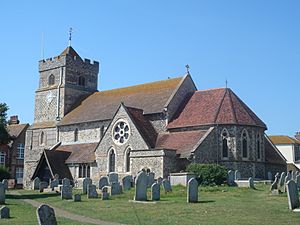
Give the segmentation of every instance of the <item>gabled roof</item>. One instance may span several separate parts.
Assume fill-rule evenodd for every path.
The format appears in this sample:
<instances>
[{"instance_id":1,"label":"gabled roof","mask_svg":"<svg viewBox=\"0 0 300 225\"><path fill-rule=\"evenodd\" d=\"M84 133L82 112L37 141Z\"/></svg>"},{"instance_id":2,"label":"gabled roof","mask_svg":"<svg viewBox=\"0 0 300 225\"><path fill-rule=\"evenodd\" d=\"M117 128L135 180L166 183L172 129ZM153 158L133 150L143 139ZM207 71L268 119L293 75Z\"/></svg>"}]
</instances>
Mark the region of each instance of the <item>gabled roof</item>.
<instances>
[{"instance_id":1,"label":"gabled roof","mask_svg":"<svg viewBox=\"0 0 300 225\"><path fill-rule=\"evenodd\" d=\"M200 91L196 91L186 102L185 106L181 109L174 118L174 120L169 123L168 128L177 128L191 126L223 124L249 125L262 127L266 129L266 125L256 116L254 112L249 109L246 104L233 93L231 89L227 88L220 88L218 89L213 89Z\"/></svg>"},{"instance_id":2,"label":"gabled roof","mask_svg":"<svg viewBox=\"0 0 300 225\"><path fill-rule=\"evenodd\" d=\"M180 157L188 157L200 144L201 139L207 134L208 130L199 130L195 131L184 131L180 132L162 133L158 134L157 140L156 143L156 149L163 149L176 150L176 154L180 154Z\"/></svg>"},{"instance_id":3,"label":"gabled roof","mask_svg":"<svg viewBox=\"0 0 300 225\"><path fill-rule=\"evenodd\" d=\"M79 54L70 46L69 46L65 49L64 50L60 55L61 56L71 55L73 57L77 56L75 57L80 58Z\"/></svg>"},{"instance_id":4,"label":"gabled roof","mask_svg":"<svg viewBox=\"0 0 300 225\"><path fill-rule=\"evenodd\" d=\"M56 148L55 151L60 152L66 152L70 153L69 157L66 159L65 163L90 163L95 161L95 156L94 152L98 144L98 142L96 143L77 144L65 145L61 145Z\"/></svg>"},{"instance_id":5,"label":"gabled roof","mask_svg":"<svg viewBox=\"0 0 300 225\"><path fill-rule=\"evenodd\" d=\"M58 125L65 125L77 123L105 120L112 119L121 102L132 107L142 109L144 110L144 114L158 113L163 112L165 106L174 92L178 89L181 82L185 77L176 78L165 80L149 83L128 87L104 91L96 92L81 102L81 104L65 116Z\"/></svg>"},{"instance_id":6,"label":"gabled roof","mask_svg":"<svg viewBox=\"0 0 300 225\"><path fill-rule=\"evenodd\" d=\"M124 106L133 122L145 141L150 148L154 148L157 136L157 133L151 123L145 118L143 114L143 110Z\"/></svg>"},{"instance_id":7,"label":"gabled roof","mask_svg":"<svg viewBox=\"0 0 300 225\"><path fill-rule=\"evenodd\" d=\"M36 168L32 177L32 179L36 177L38 174L38 172L41 168L42 170L41 166L45 160L49 168L52 176L53 178L56 173L57 173L62 180L64 178L73 179L69 169L67 165L65 164L65 160L70 156L69 152L58 151L48 150L44 150Z\"/></svg>"},{"instance_id":8,"label":"gabled roof","mask_svg":"<svg viewBox=\"0 0 300 225\"><path fill-rule=\"evenodd\" d=\"M300 144L300 141L294 138L288 136L282 135L275 135L277 136L273 135L275 136L269 136L270 140L275 144Z\"/></svg>"},{"instance_id":9,"label":"gabled roof","mask_svg":"<svg viewBox=\"0 0 300 225\"><path fill-rule=\"evenodd\" d=\"M23 130L28 128L29 126L29 124L10 124L12 125L8 125L7 128L8 131L10 136L17 138L22 132Z\"/></svg>"}]
</instances>

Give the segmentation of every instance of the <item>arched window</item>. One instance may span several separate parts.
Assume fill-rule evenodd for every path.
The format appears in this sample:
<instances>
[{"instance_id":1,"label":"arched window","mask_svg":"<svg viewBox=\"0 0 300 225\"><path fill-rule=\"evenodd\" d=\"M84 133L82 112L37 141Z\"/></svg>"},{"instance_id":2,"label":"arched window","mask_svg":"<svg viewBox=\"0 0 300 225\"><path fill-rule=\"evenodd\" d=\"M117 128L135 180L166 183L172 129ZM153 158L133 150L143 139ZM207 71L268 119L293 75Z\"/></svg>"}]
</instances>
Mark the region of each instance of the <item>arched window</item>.
<instances>
[{"instance_id":1,"label":"arched window","mask_svg":"<svg viewBox=\"0 0 300 225\"><path fill-rule=\"evenodd\" d=\"M43 145L45 142L45 136L44 138L45 135L43 131L42 131L40 135L40 145Z\"/></svg>"},{"instance_id":2,"label":"arched window","mask_svg":"<svg viewBox=\"0 0 300 225\"><path fill-rule=\"evenodd\" d=\"M81 86L85 86L85 78L82 76L80 76L78 82L79 85Z\"/></svg>"},{"instance_id":3,"label":"arched window","mask_svg":"<svg viewBox=\"0 0 300 225\"><path fill-rule=\"evenodd\" d=\"M245 129L242 133L242 156L243 158L247 158L248 156L248 135L246 130Z\"/></svg>"},{"instance_id":4,"label":"arched window","mask_svg":"<svg viewBox=\"0 0 300 225\"><path fill-rule=\"evenodd\" d=\"M256 143L257 155L257 159L260 159L261 157L260 141L260 136L258 133Z\"/></svg>"},{"instance_id":5,"label":"arched window","mask_svg":"<svg viewBox=\"0 0 300 225\"><path fill-rule=\"evenodd\" d=\"M74 132L74 142L77 142L78 140L78 129L76 128Z\"/></svg>"},{"instance_id":6,"label":"arched window","mask_svg":"<svg viewBox=\"0 0 300 225\"><path fill-rule=\"evenodd\" d=\"M128 148L125 154L125 170L126 172L130 172L130 154L131 148Z\"/></svg>"},{"instance_id":7,"label":"arched window","mask_svg":"<svg viewBox=\"0 0 300 225\"><path fill-rule=\"evenodd\" d=\"M55 84L55 78L53 74L51 74L48 79L48 85L50 86Z\"/></svg>"},{"instance_id":8,"label":"arched window","mask_svg":"<svg viewBox=\"0 0 300 225\"><path fill-rule=\"evenodd\" d=\"M228 137L228 133L226 129L225 128L222 132L222 157L224 158L228 158L228 143L227 139Z\"/></svg>"},{"instance_id":9,"label":"arched window","mask_svg":"<svg viewBox=\"0 0 300 225\"><path fill-rule=\"evenodd\" d=\"M115 172L115 153L113 149L109 152L109 172Z\"/></svg>"}]
</instances>

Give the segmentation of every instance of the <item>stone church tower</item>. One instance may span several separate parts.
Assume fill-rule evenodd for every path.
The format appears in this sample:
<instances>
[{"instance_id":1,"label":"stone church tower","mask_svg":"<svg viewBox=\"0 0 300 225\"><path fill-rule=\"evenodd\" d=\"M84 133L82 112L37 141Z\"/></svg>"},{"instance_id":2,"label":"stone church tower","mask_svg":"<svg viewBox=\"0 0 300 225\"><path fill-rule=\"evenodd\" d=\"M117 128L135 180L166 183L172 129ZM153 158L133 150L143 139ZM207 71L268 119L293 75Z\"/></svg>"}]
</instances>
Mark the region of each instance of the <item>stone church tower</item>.
<instances>
[{"instance_id":1,"label":"stone church tower","mask_svg":"<svg viewBox=\"0 0 300 225\"><path fill-rule=\"evenodd\" d=\"M72 47L68 46L59 56L45 60L41 60L39 63L39 85L35 95L35 112L33 125L27 130L26 139L24 186L29 186L25 183L30 179L44 149L49 149L59 142L59 135L56 124L81 101L80 100L85 98L97 90L99 63L95 61L93 63L88 59L82 59Z\"/></svg>"}]
</instances>

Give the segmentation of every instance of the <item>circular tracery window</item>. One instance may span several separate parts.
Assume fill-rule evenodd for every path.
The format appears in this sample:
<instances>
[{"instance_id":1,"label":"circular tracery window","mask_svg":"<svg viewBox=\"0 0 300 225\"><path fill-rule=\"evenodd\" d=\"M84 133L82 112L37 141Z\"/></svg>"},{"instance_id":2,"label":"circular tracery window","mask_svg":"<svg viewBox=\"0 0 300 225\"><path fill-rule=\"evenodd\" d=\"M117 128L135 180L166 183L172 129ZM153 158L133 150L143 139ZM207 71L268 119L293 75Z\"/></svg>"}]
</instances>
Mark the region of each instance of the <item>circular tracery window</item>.
<instances>
[{"instance_id":1,"label":"circular tracery window","mask_svg":"<svg viewBox=\"0 0 300 225\"><path fill-rule=\"evenodd\" d=\"M127 122L123 120L119 120L115 125L113 129L113 134L112 132L113 139L115 143L121 145L125 143L128 139L130 135L130 128Z\"/></svg>"}]
</instances>

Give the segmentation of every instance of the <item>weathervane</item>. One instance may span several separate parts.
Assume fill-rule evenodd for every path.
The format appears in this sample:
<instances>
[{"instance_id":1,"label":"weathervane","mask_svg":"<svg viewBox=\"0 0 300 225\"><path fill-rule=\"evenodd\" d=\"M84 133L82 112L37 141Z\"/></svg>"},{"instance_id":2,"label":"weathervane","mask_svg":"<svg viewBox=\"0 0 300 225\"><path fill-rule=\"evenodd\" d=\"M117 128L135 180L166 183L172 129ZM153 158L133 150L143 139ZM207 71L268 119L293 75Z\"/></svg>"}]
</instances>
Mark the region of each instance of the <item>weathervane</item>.
<instances>
[{"instance_id":1,"label":"weathervane","mask_svg":"<svg viewBox=\"0 0 300 225\"><path fill-rule=\"evenodd\" d=\"M71 46L72 35L73 31L72 27L70 27L69 32L69 46Z\"/></svg>"},{"instance_id":2,"label":"weathervane","mask_svg":"<svg viewBox=\"0 0 300 225\"><path fill-rule=\"evenodd\" d=\"M186 67L187 73L187 74L191 74L189 72L189 68L190 68L188 64L184 67Z\"/></svg>"}]
</instances>

